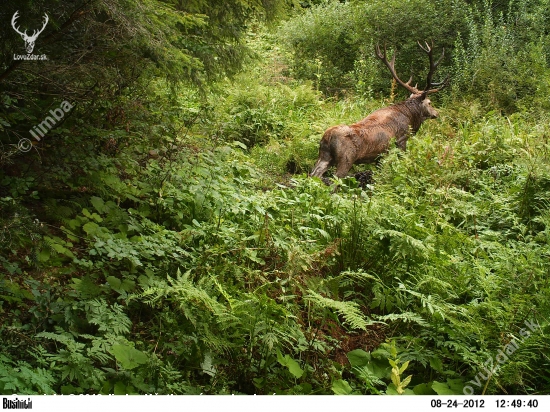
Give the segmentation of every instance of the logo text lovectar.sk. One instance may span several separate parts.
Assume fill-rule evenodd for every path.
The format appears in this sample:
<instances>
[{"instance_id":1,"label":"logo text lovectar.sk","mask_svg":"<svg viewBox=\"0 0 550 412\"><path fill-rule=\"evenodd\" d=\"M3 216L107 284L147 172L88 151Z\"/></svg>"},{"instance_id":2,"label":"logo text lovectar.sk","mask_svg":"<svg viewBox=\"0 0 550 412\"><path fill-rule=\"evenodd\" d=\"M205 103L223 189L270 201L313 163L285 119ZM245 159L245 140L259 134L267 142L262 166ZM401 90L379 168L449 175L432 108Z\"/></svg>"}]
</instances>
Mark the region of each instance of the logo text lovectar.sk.
<instances>
[{"instance_id":1,"label":"logo text lovectar.sk","mask_svg":"<svg viewBox=\"0 0 550 412\"><path fill-rule=\"evenodd\" d=\"M13 29L21 36L25 43L26 55L20 55L14 54L14 60L47 60L46 55L36 55L32 54L34 49L36 40L45 28L49 20L48 16L45 12L43 20L43 24L41 28L33 30L33 35L28 35L26 29L23 33L17 25L17 20L19 16L19 11L16 11L13 16L11 21Z\"/></svg>"}]
</instances>

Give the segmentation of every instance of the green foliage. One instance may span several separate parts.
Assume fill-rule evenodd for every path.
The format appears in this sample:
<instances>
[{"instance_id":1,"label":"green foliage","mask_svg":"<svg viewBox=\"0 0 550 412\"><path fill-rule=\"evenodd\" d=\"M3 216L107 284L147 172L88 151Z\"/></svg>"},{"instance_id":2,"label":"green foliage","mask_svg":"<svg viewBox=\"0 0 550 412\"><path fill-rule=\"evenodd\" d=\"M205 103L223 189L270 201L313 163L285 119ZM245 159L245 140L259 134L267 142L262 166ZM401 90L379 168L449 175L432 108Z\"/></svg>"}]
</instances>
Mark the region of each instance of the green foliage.
<instances>
[{"instance_id":1,"label":"green foliage","mask_svg":"<svg viewBox=\"0 0 550 412\"><path fill-rule=\"evenodd\" d=\"M352 90L367 97L379 92L390 93L390 76L385 67L374 56L374 45L383 43L398 53L396 64L397 73L405 80L410 72L422 88L428 60L417 46L415 41L432 40L436 46L435 54L444 47L446 56L439 69L438 77L443 78L446 72L450 74L453 93L461 98L468 97L481 100L484 105L510 113L535 107L547 109L549 88L548 53L548 34L544 24L549 18L547 2L538 0L526 2L494 2L489 1L471 2L451 0L447 1L369 2L348 2L328 1L315 6L285 22L278 31L281 41L290 50L287 58L293 77L313 80L319 89L331 95Z\"/></svg>"},{"instance_id":2,"label":"green foliage","mask_svg":"<svg viewBox=\"0 0 550 412\"><path fill-rule=\"evenodd\" d=\"M338 87L346 87L345 75L353 69L354 60L357 50L353 43L353 26L354 22L352 6L348 3L334 2L324 2L319 5L315 6L300 14L284 24L281 32L282 44L287 44L292 52L292 74L299 78L315 81L318 89L326 90L329 84Z\"/></svg>"},{"instance_id":3,"label":"green foliage","mask_svg":"<svg viewBox=\"0 0 550 412\"><path fill-rule=\"evenodd\" d=\"M281 42L289 48L290 54L291 73L298 78L314 80L320 89L331 94L340 91L356 91L368 95L374 91L388 91L390 83L387 71L374 56L374 45L384 43L390 48L398 48L397 70L404 78L412 71L420 85L424 79L426 67L426 58L418 49L415 41L433 39L438 48L444 47L449 50L455 38L465 25L462 15L467 8L461 1L449 1L412 1L404 2L396 1L348 2L328 1L312 7L307 12L297 15L283 24L280 30Z\"/></svg>"},{"instance_id":4,"label":"green foliage","mask_svg":"<svg viewBox=\"0 0 550 412\"><path fill-rule=\"evenodd\" d=\"M501 27L502 23L542 29L543 1L516 8L455 1L445 21L465 30L444 40L450 43L454 90L466 88L460 98L448 96L438 119L426 122L404 152L392 148L372 169L373 181L363 190L352 177L336 180L332 187L306 176L316 158L320 136L329 125L353 122L386 103L369 97L389 84L369 51L380 35L400 43L401 73L422 64L410 35L442 35L446 25L409 18L418 14L440 15L439 2L402 2L393 12L403 31L391 26L391 9L380 2L323 3L293 17L281 30L290 39L303 34L303 50L288 72L279 38L261 32L256 21L248 38L248 47L263 58L261 62L248 62L245 72L200 90L174 80L180 75L201 82L224 73L222 60L243 44L225 44L216 55L213 51L222 39L242 42L242 32L229 34L230 27L213 28L209 22L247 22L259 12L241 1L233 11L215 3L206 19L202 1L159 7L147 20L139 10L117 3L109 18L119 22L128 65L107 58L116 45L98 35L108 56L89 56L94 65L69 80L81 86L103 72L97 91L85 96L75 114L26 155L9 150L0 159L0 333L3 351L0 357L0 393L198 394L461 394L490 358L520 334L527 318L542 325L476 393L548 393L548 349L550 212L549 118L533 109L543 106L544 83L535 91L533 79L517 79L518 72L534 58L533 71L547 73L540 53L548 48L540 37ZM13 73L12 86L31 79L24 99L3 98L0 127L27 130L50 104L49 98L26 94L39 79L35 68ZM323 99L318 90L345 87L361 94L341 100ZM491 81L502 62L510 65L508 87ZM503 58L495 55L499 40L519 54ZM93 25L103 6L95 5L85 23ZM124 28L135 21L138 35L130 39ZM478 88L468 88L474 74L484 77ZM303 67L308 83L293 78ZM358 17L371 23L359 31ZM340 26L330 18L349 16ZM149 10L157 2L144 2L141 10ZM535 97L516 94L523 87ZM356 84L358 74L372 76ZM159 27L153 42L146 37Z\"/></svg>"},{"instance_id":5,"label":"green foliage","mask_svg":"<svg viewBox=\"0 0 550 412\"><path fill-rule=\"evenodd\" d=\"M409 375L402 379L402 375L409 368L410 360L402 361L396 356L406 354L406 350L397 347L393 339L390 343L382 343L381 348L371 353L361 349L357 349L347 353L352 372L361 384L356 386L357 392L353 392L353 388L345 381L340 380L333 383L333 392L340 394L363 393L373 394L404 395L423 395L427 394L452 395L463 394L464 383L462 379L447 379L447 383L441 383L435 380L427 383L418 383L412 388L407 388L413 379L413 375ZM341 387L349 388L343 393L339 393L335 390L342 392ZM385 392L381 392L382 387L386 387Z\"/></svg>"},{"instance_id":6,"label":"green foliage","mask_svg":"<svg viewBox=\"0 0 550 412\"><path fill-rule=\"evenodd\" d=\"M353 302L345 302L337 301L322 296L314 292L311 292L306 298L322 308L330 308L336 311L352 329L360 329L365 330L368 323L363 317L360 311L359 305Z\"/></svg>"},{"instance_id":7,"label":"green foliage","mask_svg":"<svg viewBox=\"0 0 550 412\"><path fill-rule=\"evenodd\" d=\"M52 387L56 380L46 368L36 368L24 361L19 361L15 362L3 355L0 355L0 393L7 395L15 393L36 394L54 394Z\"/></svg>"},{"instance_id":8,"label":"green foliage","mask_svg":"<svg viewBox=\"0 0 550 412\"><path fill-rule=\"evenodd\" d=\"M219 110L221 112L219 118L212 119L219 127L218 134L223 136L228 141L238 141L249 147L266 144L272 139L284 139L294 135L294 123L306 114L314 110L318 105L318 97L307 84L292 88L283 84L266 85L242 79L237 84L231 87ZM219 100L219 95L214 97Z\"/></svg>"},{"instance_id":9,"label":"green foliage","mask_svg":"<svg viewBox=\"0 0 550 412\"><path fill-rule=\"evenodd\" d=\"M548 21L548 9L544 2L520 2L510 1L508 10L495 13L492 2L484 1L479 8L470 9L466 16L467 30L456 38L454 61L453 86L456 90L486 101L490 105L511 112L536 106L548 107L548 93L550 89L548 67L548 42L546 30L539 26L539 21Z\"/></svg>"}]
</instances>

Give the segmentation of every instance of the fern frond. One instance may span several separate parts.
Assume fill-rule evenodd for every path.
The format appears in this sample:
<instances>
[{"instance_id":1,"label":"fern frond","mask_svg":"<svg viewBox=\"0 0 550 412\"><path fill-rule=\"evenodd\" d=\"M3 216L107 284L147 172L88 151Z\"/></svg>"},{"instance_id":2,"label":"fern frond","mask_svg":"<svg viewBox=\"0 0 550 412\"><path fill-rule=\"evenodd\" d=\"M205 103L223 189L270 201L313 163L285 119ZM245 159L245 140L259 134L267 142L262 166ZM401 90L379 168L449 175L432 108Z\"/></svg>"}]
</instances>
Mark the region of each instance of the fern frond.
<instances>
[{"instance_id":1,"label":"fern frond","mask_svg":"<svg viewBox=\"0 0 550 412\"><path fill-rule=\"evenodd\" d=\"M390 322L401 321L407 323L415 323L421 326L428 327L429 325L421 316L416 314L412 312L405 312L397 314L379 315L374 315L373 318L377 320L385 323Z\"/></svg>"},{"instance_id":2,"label":"fern frond","mask_svg":"<svg viewBox=\"0 0 550 412\"><path fill-rule=\"evenodd\" d=\"M170 291L179 297L181 304L194 303L207 309L216 316L219 316L225 313L225 307L219 303L216 299L212 298L204 289L194 285L190 278L190 271L188 271L182 276L178 268L177 274L177 278L175 279L168 277L168 281L171 286Z\"/></svg>"},{"instance_id":3,"label":"fern frond","mask_svg":"<svg viewBox=\"0 0 550 412\"><path fill-rule=\"evenodd\" d=\"M311 290L308 290L308 294L304 298L323 308L328 308L334 310L343 317L345 322L352 328L365 330L368 325L372 324L372 321L366 320L361 312L358 304L354 302L346 302L334 300L320 295Z\"/></svg>"},{"instance_id":4,"label":"fern frond","mask_svg":"<svg viewBox=\"0 0 550 412\"><path fill-rule=\"evenodd\" d=\"M118 335L129 333L132 324L129 318L124 312L123 307L117 304L109 305L103 300L95 299L85 303L85 305L87 316L89 322L98 326L100 331L105 332L112 332Z\"/></svg>"}]
</instances>

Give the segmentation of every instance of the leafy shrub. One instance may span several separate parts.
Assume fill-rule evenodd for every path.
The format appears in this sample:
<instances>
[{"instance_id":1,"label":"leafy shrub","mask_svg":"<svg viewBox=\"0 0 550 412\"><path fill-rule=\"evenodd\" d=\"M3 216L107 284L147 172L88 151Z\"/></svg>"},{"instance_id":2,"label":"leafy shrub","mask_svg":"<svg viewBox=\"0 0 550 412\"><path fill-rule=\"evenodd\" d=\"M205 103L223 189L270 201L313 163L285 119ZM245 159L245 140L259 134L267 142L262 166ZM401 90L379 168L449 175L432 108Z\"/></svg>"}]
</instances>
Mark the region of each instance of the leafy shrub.
<instances>
[{"instance_id":1,"label":"leafy shrub","mask_svg":"<svg viewBox=\"0 0 550 412\"><path fill-rule=\"evenodd\" d=\"M292 73L296 78L313 80L318 89L325 91L329 88L335 89L350 87L350 83L346 76L353 68L357 53L356 47L353 43L353 7L348 3L330 1L314 6L286 22L280 30L281 42L292 50Z\"/></svg>"},{"instance_id":2,"label":"leafy shrub","mask_svg":"<svg viewBox=\"0 0 550 412\"><path fill-rule=\"evenodd\" d=\"M318 96L308 84L291 87L283 84L267 85L259 83L256 79L252 80L243 78L232 87L222 104L217 107L217 117L213 121L219 125L218 134L223 135L226 141L239 141L249 148L259 145L265 145L271 138L278 139L283 139L290 136L293 132L293 123L303 115L315 109L318 105Z\"/></svg>"},{"instance_id":3,"label":"leafy shrub","mask_svg":"<svg viewBox=\"0 0 550 412\"><path fill-rule=\"evenodd\" d=\"M279 36L291 51L290 66L293 76L314 81L323 92L330 94L344 90L358 92L366 96L389 90L389 75L374 55L374 44L385 44L391 49L397 49L396 70L404 79L410 71L418 83L423 87L427 64L425 55L417 48L416 41L433 40L436 46L435 53L445 47L445 57L437 76L442 78L450 71L454 94L463 99L466 95L481 99L484 105L503 110L508 113L533 107L547 107L549 90L548 54L548 34L542 23L550 19L545 1L494 3L490 1L468 2L450 0L445 2L415 1L390 3L377 1L365 3L355 2L340 3L335 1L323 3L287 21L279 30ZM419 20L418 16L431 16Z\"/></svg>"},{"instance_id":4,"label":"leafy shrub","mask_svg":"<svg viewBox=\"0 0 550 412\"><path fill-rule=\"evenodd\" d=\"M343 89L350 91L356 89L362 92L388 90L389 82L387 72L374 56L374 44L387 44L389 48L397 47L399 52L396 66L399 73L409 73L412 69L418 82L422 82L425 76L426 58L418 49L416 41L433 39L439 49L445 47L448 52L464 23L463 18L464 6L457 2L450 1L440 2L413 1L405 2L345 2L329 1L313 7L306 12L291 19L280 28L281 41L292 51L291 66L293 75L301 79L309 79L315 82L321 90L330 94ZM419 16L431 16L428 18L419 18Z\"/></svg>"},{"instance_id":5,"label":"leafy shrub","mask_svg":"<svg viewBox=\"0 0 550 412\"><path fill-rule=\"evenodd\" d=\"M510 9L505 13L495 14L491 2L484 2L481 10L471 9L466 15L467 29L464 34L466 41L460 35L455 43L453 86L457 92L466 93L484 100L493 107L497 107L511 113L525 107L540 106L546 107L548 103L547 96L550 90L549 80L546 36L535 21L547 19L547 10L541 8L541 3L528 7L524 4L518 5L512 0L509 4Z\"/></svg>"}]
</instances>

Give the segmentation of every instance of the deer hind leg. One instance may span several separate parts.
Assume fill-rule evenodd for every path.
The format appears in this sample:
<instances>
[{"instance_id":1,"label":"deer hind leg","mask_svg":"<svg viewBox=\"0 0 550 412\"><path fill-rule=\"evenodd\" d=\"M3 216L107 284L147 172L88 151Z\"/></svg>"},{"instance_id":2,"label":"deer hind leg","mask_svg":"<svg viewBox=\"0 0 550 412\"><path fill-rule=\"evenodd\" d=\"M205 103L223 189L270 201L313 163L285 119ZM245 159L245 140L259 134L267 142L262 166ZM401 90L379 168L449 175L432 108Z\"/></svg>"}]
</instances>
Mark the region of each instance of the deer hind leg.
<instances>
[{"instance_id":1,"label":"deer hind leg","mask_svg":"<svg viewBox=\"0 0 550 412\"><path fill-rule=\"evenodd\" d=\"M317 177L321 178L326 171L331 165L331 159L325 159L321 157L320 157L316 163L310 175L310 176Z\"/></svg>"},{"instance_id":2,"label":"deer hind leg","mask_svg":"<svg viewBox=\"0 0 550 412\"><path fill-rule=\"evenodd\" d=\"M322 141L320 146L319 153L319 157L310 175L311 176L317 177L321 178L328 168L332 165L334 160L329 147Z\"/></svg>"},{"instance_id":3,"label":"deer hind leg","mask_svg":"<svg viewBox=\"0 0 550 412\"><path fill-rule=\"evenodd\" d=\"M353 165L353 161L349 158L344 156L342 156L338 158L337 163L337 169L335 174L338 178L342 178L346 176Z\"/></svg>"}]
</instances>

